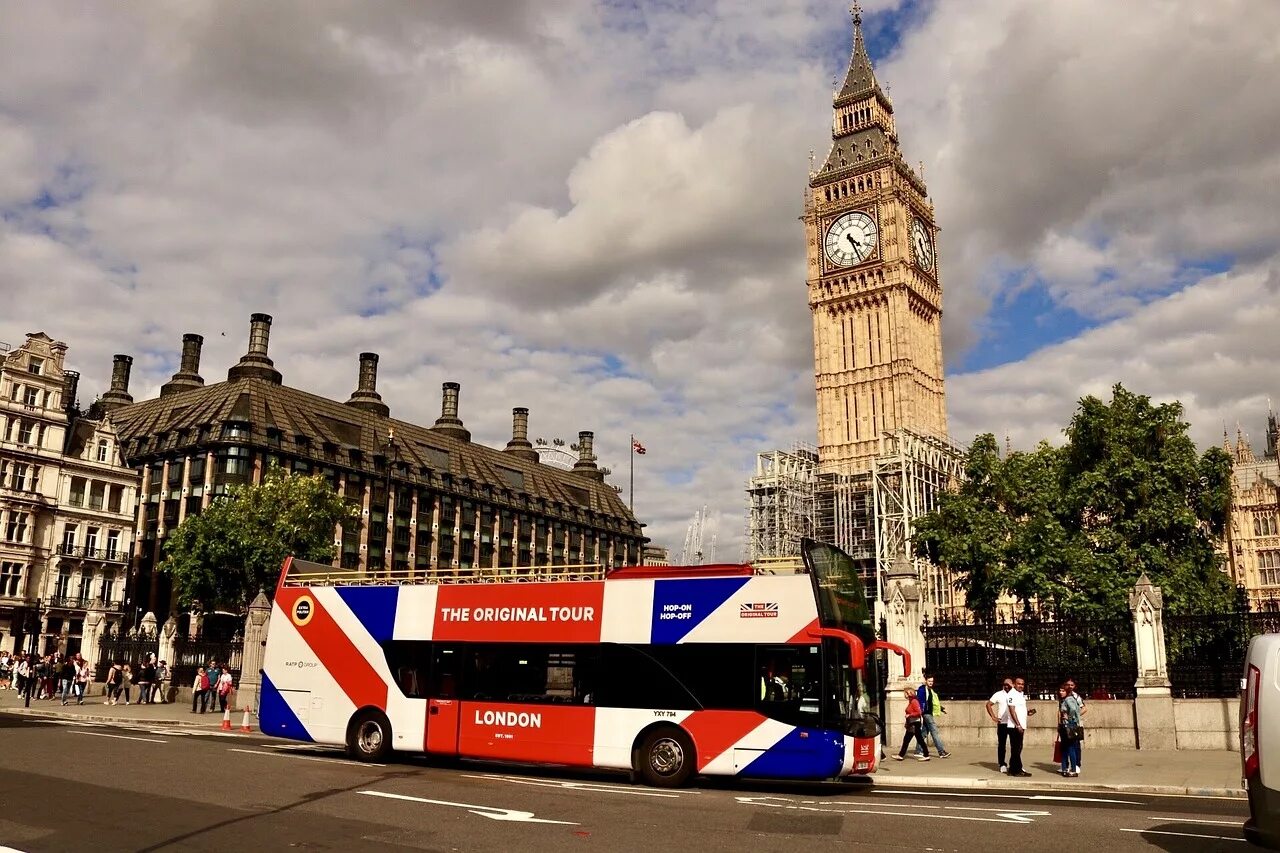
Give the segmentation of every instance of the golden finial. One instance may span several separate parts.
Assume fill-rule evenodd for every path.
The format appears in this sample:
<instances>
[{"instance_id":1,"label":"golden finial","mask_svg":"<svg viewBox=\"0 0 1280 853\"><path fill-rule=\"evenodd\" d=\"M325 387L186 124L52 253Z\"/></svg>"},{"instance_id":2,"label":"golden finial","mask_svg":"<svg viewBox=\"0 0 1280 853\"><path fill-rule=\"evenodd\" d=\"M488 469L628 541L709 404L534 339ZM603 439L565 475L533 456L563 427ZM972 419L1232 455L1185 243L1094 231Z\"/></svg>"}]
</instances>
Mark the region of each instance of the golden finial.
<instances>
[{"instance_id":1,"label":"golden finial","mask_svg":"<svg viewBox=\"0 0 1280 853\"><path fill-rule=\"evenodd\" d=\"M853 0L850 7L850 13L855 25L861 23L861 19L862 9L859 0Z\"/></svg>"}]
</instances>

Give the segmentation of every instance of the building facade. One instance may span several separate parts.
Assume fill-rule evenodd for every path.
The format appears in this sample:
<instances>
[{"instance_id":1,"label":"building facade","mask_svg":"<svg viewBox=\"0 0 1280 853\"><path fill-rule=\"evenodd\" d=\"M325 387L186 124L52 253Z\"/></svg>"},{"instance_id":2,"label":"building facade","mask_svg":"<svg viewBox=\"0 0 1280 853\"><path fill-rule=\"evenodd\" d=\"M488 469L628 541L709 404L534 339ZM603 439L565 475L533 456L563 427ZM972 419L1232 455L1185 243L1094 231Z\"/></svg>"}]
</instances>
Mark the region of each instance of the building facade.
<instances>
[{"instance_id":1,"label":"building facade","mask_svg":"<svg viewBox=\"0 0 1280 853\"><path fill-rule=\"evenodd\" d=\"M1232 509L1225 542L1226 568L1234 581L1245 588L1252 610L1280 610L1280 460L1277 453L1277 443L1280 438L1280 424L1274 412L1269 412L1265 451L1257 457L1242 431L1238 431L1234 445L1224 431L1224 449L1232 458Z\"/></svg>"},{"instance_id":2,"label":"building facade","mask_svg":"<svg viewBox=\"0 0 1280 853\"><path fill-rule=\"evenodd\" d=\"M117 355L111 388L100 402L118 428L125 456L142 478L130 583L130 608L139 613L151 612L163 623L174 601L168 577L157 570L166 537L186 518L235 486L257 483L271 467L324 476L340 494L360 505L360 521L335 530L335 565L371 573L391 571L410 576L469 572L475 568L524 567L597 563L612 566L640 562L645 539L641 526L596 465L592 432L580 432L572 470L544 464L528 438L528 409L514 408L512 438L502 450L474 443L459 414L459 385L444 382L441 416L428 428L393 418L376 389L378 355L361 354L356 387L348 401L332 400L286 386L268 353L271 316L254 314L247 353L228 372L226 381L206 385L200 374L201 336L185 335L180 368L156 399L135 403L128 391L130 360Z\"/></svg>"},{"instance_id":3,"label":"building facade","mask_svg":"<svg viewBox=\"0 0 1280 853\"><path fill-rule=\"evenodd\" d=\"M132 545L137 476L122 463L113 425L107 420L91 421L80 416L75 399L78 374L65 368L67 346L43 333L32 333L21 347L5 352L0 370L0 626L0 649L28 649L32 630L42 634L37 650L76 653L87 622L118 621L122 613L124 571Z\"/></svg>"}]
</instances>

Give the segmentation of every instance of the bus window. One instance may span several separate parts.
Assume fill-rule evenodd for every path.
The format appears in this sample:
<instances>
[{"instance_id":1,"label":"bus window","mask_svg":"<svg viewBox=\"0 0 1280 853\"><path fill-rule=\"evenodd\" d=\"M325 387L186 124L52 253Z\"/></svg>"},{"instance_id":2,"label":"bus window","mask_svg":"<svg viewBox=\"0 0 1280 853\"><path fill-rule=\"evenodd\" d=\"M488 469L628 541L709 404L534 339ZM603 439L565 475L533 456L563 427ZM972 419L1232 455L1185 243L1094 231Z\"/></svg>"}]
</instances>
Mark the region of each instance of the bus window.
<instances>
[{"instance_id":1,"label":"bus window","mask_svg":"<svg viewBox=\"0 0 1280 853\"><path fill-rule=\"evenodd\" d=\"M426 694L432 643L428 641L398 641L392 640L385 643L383 648L387 663L397 685L404 696L410 698L425 698Z\"/></svg>"},{"instance_id":2,"label":"bus window","mask_svg":"<svg viewBox=\"0 0 1280 853\"><path fill-rule=\"evenodd\" d=\"M437 644L434 650L429 697L437 699L454 699L459 697L459 685L462 666L461 648L457 646L447 646Z\"/></svg>"},{"instance_id":3,"label":"bus window","mask_svg":"<svg viewBox=\"0 0 1280 853\"><path fill-rule=\"evenodd\" d=\"M701 707L725 710L751 710L755 706L754 657L754 646L745 644L727 644L690 643L669 645L652 645L645 648L646 652L677 679L693 696Z\"/></svg>"},{"instance_id":4,"label":"bus window","mask_svg":"<svg viewBox=\"0 0 1280 853\"><path fill-rule=\"evenodd\" d=\"M567 704L586 704L593 690L592 680L597 669L594 665L599 650L592 646L565 646L522 644L485 644L464 647L465 687L459 698L488 701Z\"/></svg>"},{"instance_id":5,"label":"bus window","mask_svg":"<svg viewBox=\"0 0 1280 853\"><path fill-rule=\"evenodd\" d=\"M769 717L794 725L818 726L820 722L823 690L822 675L822 656L819 645L806 646L762 646L757 649L756 706L759 712Z\"/></svg>"},{"instance_id":6,"label":"bus window","mask_svg":"<svg viewBox=\"0 0 1280 853\"><path fill-rule=\"evenodd\" d=\"M607 707L679 710L701 710L702 706L680 679L648 653L651 646L639 647L615 644L605 644L601 647L600 676L595 704Z\"/></svg>"}]
</instances>

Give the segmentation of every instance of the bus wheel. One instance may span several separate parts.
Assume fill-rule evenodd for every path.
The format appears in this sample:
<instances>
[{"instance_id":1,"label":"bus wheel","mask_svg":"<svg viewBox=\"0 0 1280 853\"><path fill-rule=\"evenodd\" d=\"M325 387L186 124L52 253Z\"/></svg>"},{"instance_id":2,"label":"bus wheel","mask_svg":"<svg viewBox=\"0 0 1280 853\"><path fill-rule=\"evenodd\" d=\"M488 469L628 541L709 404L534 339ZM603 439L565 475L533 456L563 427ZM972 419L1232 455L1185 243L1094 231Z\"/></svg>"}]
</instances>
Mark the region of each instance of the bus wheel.
<instances>
[{"instance_id":1,"label":"bus wheel","mask_svg":"<svg viewBox=\"0 0 1280 853\"><path fill-rule=\"evenodd\" d=\"M347 735L347 751L349 756L355 759L369 762L381 760L389 753L391 745L391 731L389 721L380 711L370 709L356 714L349 725Z\"/></svg>"},{"instance_id":2,"label":"bus wheel","mask_svg":"<svg viewBox=\"0 0 1280 853\"><path fill-rule=\"evenodd\" d=\"M696 760L693 743L687 734L681 729L673 727L664 727L653 730L646 736L639 750L639 773L645 784L656 787L682 787L695 772Z\"/></svg>"}]
</instances>

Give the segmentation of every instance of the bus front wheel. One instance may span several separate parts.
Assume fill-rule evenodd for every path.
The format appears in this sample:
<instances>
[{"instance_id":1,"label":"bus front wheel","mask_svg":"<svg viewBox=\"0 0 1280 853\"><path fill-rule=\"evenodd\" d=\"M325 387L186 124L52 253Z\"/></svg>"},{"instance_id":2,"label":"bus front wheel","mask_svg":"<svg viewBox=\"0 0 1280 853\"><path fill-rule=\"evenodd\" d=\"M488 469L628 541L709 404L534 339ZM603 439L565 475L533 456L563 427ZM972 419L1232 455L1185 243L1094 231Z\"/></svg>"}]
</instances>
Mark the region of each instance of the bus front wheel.
<instances>
[{"instance_id":1,"label":"bus front wheel","mask_svg":"<svg viewBox=\"0 0 1280 853\"><path fill-rule=\"evenodd\" d=\"M347 737L347 751L350 756L358 760L369 762L382 760L389 752L391 745L391 731L389 721L380 711L370 709L361 712L354 716L348 728Z\"/></svg>"},{"instance_id":2,"label":"bus front wheel","mask_svg":"<svg viewBox=\"0 0 1280 853\"><path fill-rule=\"evenodd\" d=\"M674 788L685 785L696 770L696 758L693 744L689 736L681 729L673 727L664 727L653 730L644 738L639 751L638 770L643 781L650 786Z\"/></svg>"}]
</instances>

